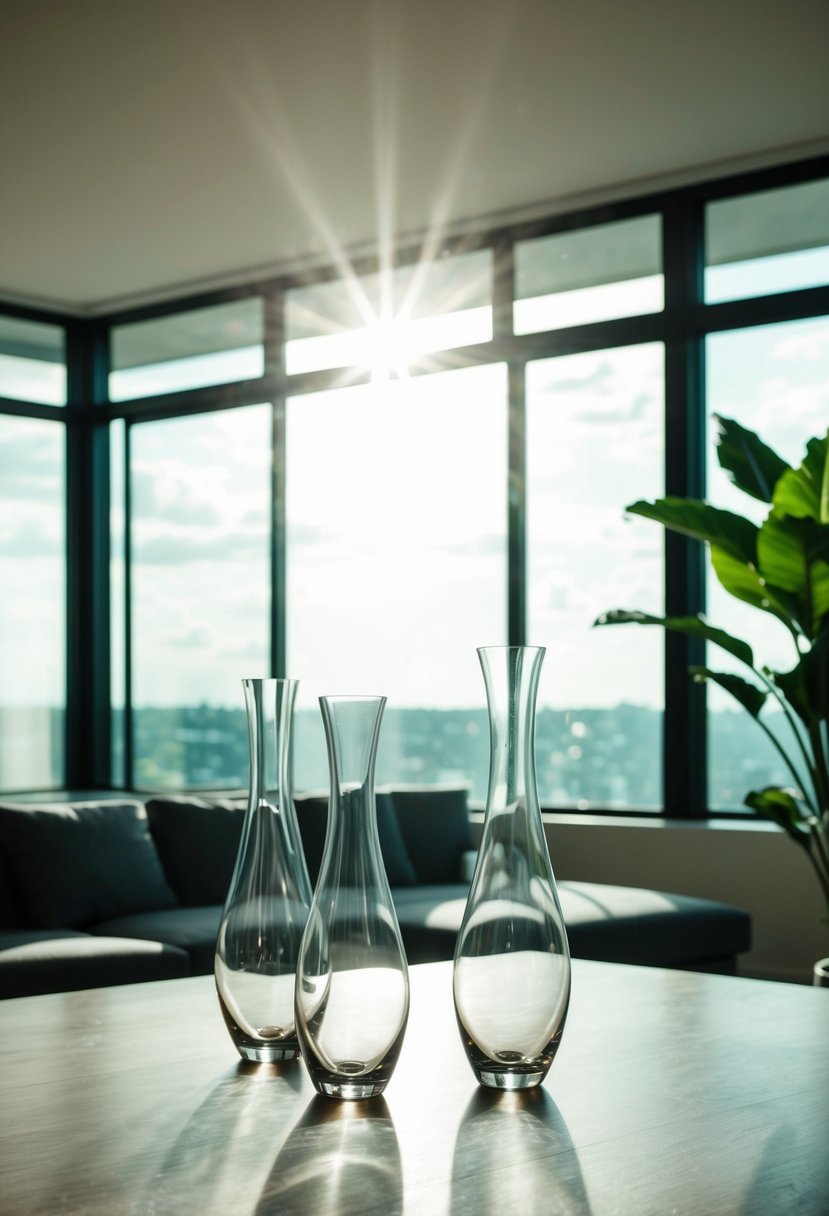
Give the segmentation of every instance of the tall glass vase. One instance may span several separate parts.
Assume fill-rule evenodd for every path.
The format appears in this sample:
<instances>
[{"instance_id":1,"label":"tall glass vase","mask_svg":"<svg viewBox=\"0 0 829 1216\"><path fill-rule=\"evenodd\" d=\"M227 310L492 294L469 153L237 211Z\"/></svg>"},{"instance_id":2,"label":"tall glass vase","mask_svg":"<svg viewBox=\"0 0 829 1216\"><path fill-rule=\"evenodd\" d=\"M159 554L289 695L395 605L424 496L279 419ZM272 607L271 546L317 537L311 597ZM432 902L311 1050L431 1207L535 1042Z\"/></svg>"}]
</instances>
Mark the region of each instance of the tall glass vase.
<instances>
[{"instance_id":1,"label":"tall glass vase","mask_svg":"<svg viewBox=\"0 0 829 1216\"><path fill-rule=\"evenodd\" d=\"M529 647L486 647L478 650L486 688L490 728L490 768L486 812L476 866L455 951L453 981L455 1009L463 1044L473 1071L481 1086L503 1089L525 1089L542 1083L558 1048L568 1008L570 988L570 961L567 937L543 829L537 793L534 748L535 704L544 648Z\"/></svg>"},{"instance_id":2,"label":"tall glass vase","mask_svg":"<svg viewBox=\"0 0 829 1216\"><path fill-rule=\"evenodd\" d=\"M215 956L215 979L221 1009L231 1038L243 1059L265 1062L293 1059L299 1052L294 1016L294 987L299 948L311 904L311 888L298 829L290 782L290 756L292 715L298 682L284 679L251 679L243 681L248 721L250 754L250 784L248 802L235 866L220 923Z\"/></svg>"},{"instance_id":3,"label":"tall glass vase","mask_svg":"<svg viewBox=\"0 0 829 1216\"><path fill-rule=\"evenodd\" d=\"M397 1062L408 1017L409 991L407 963L379 844L374 787L376 752L385 697L320 697L331 780L328 824L321 867L300 952L296 991L296 1023L303 1059L315 1088L321 1095L350 1099L370 1098L383 1092Z\"/></svg>"}]
</instances>

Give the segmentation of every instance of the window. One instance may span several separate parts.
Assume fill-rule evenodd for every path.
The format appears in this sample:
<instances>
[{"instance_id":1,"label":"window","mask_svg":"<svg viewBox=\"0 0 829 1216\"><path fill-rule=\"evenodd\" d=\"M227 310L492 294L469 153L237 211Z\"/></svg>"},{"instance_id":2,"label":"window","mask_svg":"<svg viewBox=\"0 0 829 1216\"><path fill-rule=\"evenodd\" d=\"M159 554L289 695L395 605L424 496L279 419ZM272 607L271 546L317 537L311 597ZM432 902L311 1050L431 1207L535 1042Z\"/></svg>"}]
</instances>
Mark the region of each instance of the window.
<instances>
[{"instance_id":1,"label":"window","mask_svg":"<svg viewBox=\"0 0 829 1216\"><path fill-rule=\"evenodd\" d=\"M316 699L320 694L377 693L388 696L378 756L378 780L387 782L472 781L475 797L485 796L488 767L488 733L476 646L506 641L507 577L506 550L506 368L496 365L295 397L289 401L287 420L287 580L286 599L288 670L299 678L294 776L300 789L327 785L326 756Z\"/></svg>"},{"instance_id":2,"label":"window","mask_svg":"<svg viewBox=\"0 0 829 1216\"><path fill-rule=\"evenodd\" d=\"M62 422L0 415L0 585L4 590L0 598L0 788L8 790L59 786L63 781L63 737L65 694L65 614L64 427Z\"/></svg>"},{"instance_id":3,"label":"window","mask_svg":"<svg viewBox=\"0 0 829 1216\"><path fill-rule=\"evenodd\" d=\"M686 668L701 658L697 644L654 628L593 629L595 617L614 608L695 613L703 604L713 623L746 638L769 665L790 666L789 638L704 577L700 549L625 511L633 500L698 493L725 507L752 510L718 469L710 419L715 412L733 417L798 462L806 439L829 424L829 157L515 224L503 222L442 244L425 235L417 260L413 243L227 291L79 321L7 306L0 320L0 577L12 593L0 598L0 788L42 788L78 777L63 755L66 670L71 703L92 711L87 773L108 753L99 708L111 707L110 778L115 786L162 789L240 787L247 777L248 749L242 678L279 673L299 679L294 778L299 789L325 788L329 779L317 696L360 691L388 696L377 764L381 783L468 782L475 801L485 798L489 754L485 693L475 647L523 641L546 646L536 720L540 794L545 807L624 814L665 811L669 814L739 813L748 788L787 779L761 731L715 687L693 687ZM109 688L99 645L90 645L92 697L65 658L67 588L73 637L83 637L84 619L109 626ZM80 399L79 385L108 384L104 406ZM65 570L65 533L82 560ZM109 582L100 556L109 513ZM67 386L65 334L72 348L73 375Z\"/></svg>"},{"instance_id":4,"label":"window","mask_svg":"<svg viewBox=\"0 0 829 1216\"><path fill-rule=\"evenodd\" d=\"M426 354L488 341L492 335L492 254L488 249L432 261L426 260L385 273L314 284L288 291L286 310L286 367L289 374L345 366L369 368L376 378L407 371L410 361Z\"/></svg>"},{"instance_id":5,"label":"window","mask_svg":"<svg viewBox=\"0 0 829 1216\"><path fill-rule=\"evenodd\" d=\"M734 419L755 432L792 466L801 464L807 440L829 428L829 319L821 318L709 336L707 354L709 411ZM747 791L773 784L790 785L791 777L765 734L723 691L712 685L708 691L709 804L713 809L739 810ZM708 576L708 615L711 622L751 644L758 663L784 672L797 662L792 640L782 623L737 601L723 590L713 573ZM761 522L768 509L734 487L717 463L713 434L708 445L708 497L711 502ZM717 647L708 658L715 670L733 670L747 678L746 669ZM772 705L762 712L782 740L786 734L785 724Z\"/></svg>"},{"instance_id":6,"label":"window","mask_svg":"<svg viewBox=\"0 0 829 1216\"><path fill-rule=\"evenodd\" d=\"M59 406L66 405L66 377L64 335L63 329L51 324L0 316L0 396L29 402Z\"/></svg>"},{"instance_id":7,"label":"window","mask_svg":"<svg viewBox=\"0 0 829 1216\"><path fill-rule=\"evenodd\" d=\"M533 362L527 368L528 641L548 647L540 681L537 720L537 766L541 803L586 809L591 806L656 810L661 807L660 739L663 698L662 638L654 631L591 630L593 620L610 608L639 608L659 615L663 604L662 538L652 524L624 516L624 506L638 498L662 494L664 461L663 354L661 346L649 344Z\"/></svg>"},{"instance_id":8,"label":"window","mask_svg":"<svg viewBox=\"0 0 829 1216\"><path fill-rule=\"evenodd\" d=\"M660 311L663 306L663 283L661 261L661 227L659 216L649 215L519 242L516 247L516 300L514 306L514 328L517 335L593 322Z\"/></svg>"},{"instance_id":9,"label":"window","mask_svg":"<svg viewBox=\"0 0 829 1216\"><path fill-rule=\"evenodd\" d=\"M829 180L823 180L730 198L709 204L706 210L706 250L705 299L711 303L829 284Z\"/></svg>"},{"instance_id":10,"label":"window","mask_svg":"<svg viewBox=\"0 0 829 1216\"><path fill-rule=\"evenodd\" d=\"M253 297L229 303L114 327L111 338L112 369L109 379L110 398L117 402L132 398L149 396L262 377L264 370L264 304L260 298Z\"/></svg>"},{"instance_id":11,"label":"window","mask_svg":"<svg viewBox=\"0 0 829 1216\"><path fill-rule=\"evenodd\" d=\"M134 783L141 788L242 785L247 776L247 741L241 679L269 672L271 468L271 406L259 406L138 424L129 431L131 522L131 614Z\"/></svg>"}]
</instances>

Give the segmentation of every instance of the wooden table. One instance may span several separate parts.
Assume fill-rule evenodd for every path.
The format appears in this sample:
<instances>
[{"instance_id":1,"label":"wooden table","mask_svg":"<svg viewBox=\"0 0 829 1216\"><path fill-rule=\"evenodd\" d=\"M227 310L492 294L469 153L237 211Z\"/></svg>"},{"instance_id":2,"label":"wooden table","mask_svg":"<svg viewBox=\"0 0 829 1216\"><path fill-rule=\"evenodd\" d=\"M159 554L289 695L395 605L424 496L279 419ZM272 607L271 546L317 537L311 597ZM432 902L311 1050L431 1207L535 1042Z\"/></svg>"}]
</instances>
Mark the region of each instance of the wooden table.
<instances>
[{"instance_id":1,"label":"wooden table","mask_svg":"<svg viewBox=\"0 0 829 1216\"><path fill-rule=\"evenodd\" d=\"M829 991L723 977L576 961L572 1004L561 1049L543 1088L523 1094L497 1094L477 1088L460 1045L452 1009L450 964L412 967L412 1012L401 1062L383 1098L351 1104L315 1097L301 1063L281 1067L241 1065L225 1031L209 977L0 1002L0 1213L59 1213L146 1216L270 1213L451 1213L564 1216L829 1214Z\"/></svg>"}]
</instances>

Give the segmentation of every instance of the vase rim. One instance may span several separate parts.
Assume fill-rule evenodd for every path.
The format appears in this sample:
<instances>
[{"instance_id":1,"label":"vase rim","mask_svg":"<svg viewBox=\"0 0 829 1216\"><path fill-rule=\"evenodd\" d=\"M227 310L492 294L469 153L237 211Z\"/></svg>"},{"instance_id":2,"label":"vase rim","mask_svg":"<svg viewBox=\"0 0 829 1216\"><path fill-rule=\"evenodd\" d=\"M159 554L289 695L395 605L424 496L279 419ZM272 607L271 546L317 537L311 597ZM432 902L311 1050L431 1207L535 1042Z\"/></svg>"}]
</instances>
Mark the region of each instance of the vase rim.
<instances>
[{"instance_id":1,"label":"vase rim","mask_svg":"<svg viewBox=\"0 0 829 1216\"><path fill-rule=\"evenodd\" d=\"M478 654L488 651L517 652L521 651L526 652L537 652L544 653L547 647L540 645L516 645L494 644L476 647L476 650Z\"/></svg>"},{"instance_id":2,"label":"vase rim","mask_svg":"<svg viewBox=\"0 0 829 1216\"><path fill-rule=\"evenodd\" d=\"M387 697L382 694L327 694L318 696L319 702L382 702L387 701Z\"/></svg>"},{"instance_id":3,"label":"vase rim","mask_svg":"<svg viewBox=\"0 0 829 1216\"><path fill-rule=\"evenodd\" d=\"M242 677L242 684L261 683L299 684L299 680L288 677L267 677L260 676L256 677Z\"/></svg>"}]
</instances>

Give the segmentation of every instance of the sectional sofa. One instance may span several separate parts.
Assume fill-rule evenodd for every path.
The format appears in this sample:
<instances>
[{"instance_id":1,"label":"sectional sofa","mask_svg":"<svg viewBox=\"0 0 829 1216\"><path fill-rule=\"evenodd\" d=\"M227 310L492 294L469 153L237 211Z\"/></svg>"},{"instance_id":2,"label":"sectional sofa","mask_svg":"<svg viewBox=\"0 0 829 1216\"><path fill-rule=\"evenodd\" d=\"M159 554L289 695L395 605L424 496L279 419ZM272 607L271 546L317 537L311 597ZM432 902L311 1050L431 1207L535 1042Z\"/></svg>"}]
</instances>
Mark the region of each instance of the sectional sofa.
<instances>
[{"instance_id":1,"label":"sectional sofa","mask_svg":"<svg viewBox=\"0 0 829 1216\"><path fill-rule=\"evenodd\" d=\"M241 832L245 802L242 798L150 797L145 800L111 797L93 801L46 804L0 803L0 998L210 973L215 940ZM411 963L451 958L466 899L475 848L465 788L425 787L382 791L377 798L380 842L408 957ZM558 887L574 957L681 968L734 971L736 956L749 948L751 927L748 914L728 905L656 891L562 879ZM311 878L316 878L324 839L328 798L322 794L296 797L297 812Z\"/></svg>"}]
</instances>

